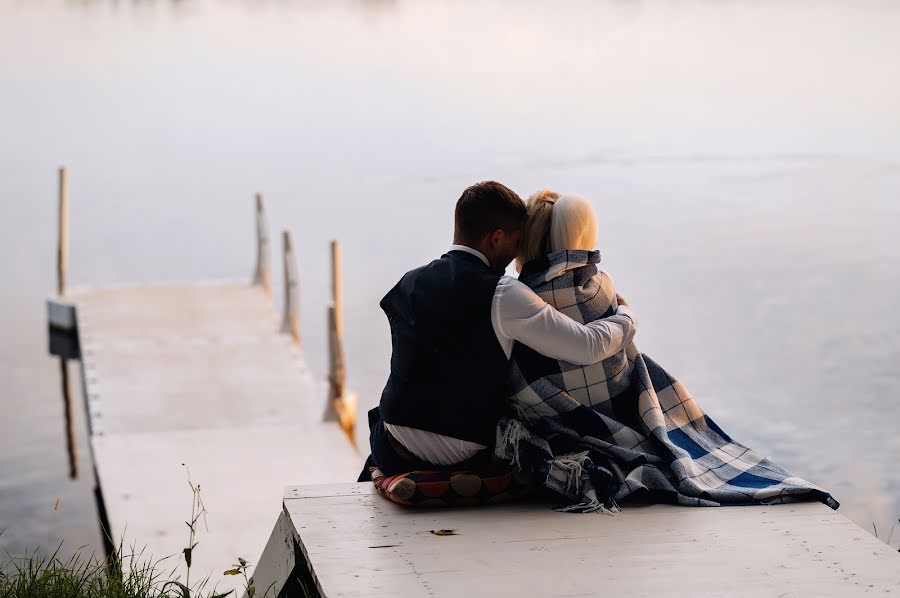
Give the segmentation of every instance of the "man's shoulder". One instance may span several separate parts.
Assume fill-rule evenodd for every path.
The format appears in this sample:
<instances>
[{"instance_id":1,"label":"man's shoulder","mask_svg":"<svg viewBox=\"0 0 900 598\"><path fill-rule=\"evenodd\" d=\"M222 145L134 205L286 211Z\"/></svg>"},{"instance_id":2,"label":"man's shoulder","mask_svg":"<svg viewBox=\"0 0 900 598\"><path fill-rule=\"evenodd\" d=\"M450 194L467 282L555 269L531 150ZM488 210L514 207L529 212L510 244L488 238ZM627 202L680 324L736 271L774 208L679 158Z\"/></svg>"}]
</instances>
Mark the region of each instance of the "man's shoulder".
<instances>
[{"instance_id":1,"label":"man's shoulder","mask_svg":"<svg viewBox=\"0 0 900 598\"><path fill-rule=\"evenodd\" d=\"M502 274L495 272L486 266L476 257L463 252L451 251L444 254L428 263L408 271L403 278L433 277L443 280L458 280L462 278L469 278L487 280L496 285Z\"/></svg>"},{"instance_id":2,"label":"man's shoulder","mask_svg":"<svg viewBox=\"0 0 900 598\"><path fill-rule=\"evenodd\" d=\"M417 267L413 268L404 274L404 277L411 276L434 269L440 267L444 261L445 256L441 256L430 261Z\"/></svg>"},{"instance_id":3,"label":"man's shoulder","mask_svg":"<svg viewBox=\"0 0 900 598\"><path fill-rule=\"evenodd\" d=\"M502 275L492 271L475 258L476 262L449 253L407 272L391 290L385 298L392 296L420 296L439 297L444 300L449 300L465 304L491 299Z\"/></svg>"},{"instance_id":4,"label":"man's shoulder","mask_svg":"<svg viewBox=\"0 0 900 598\"><path fill-rule=\"evenodd\" d=\"M447 254L442 255L442 256L408 271L398 280L398 285L407 284L421 279L440 278L442 272L447 271L450 265Z\"/></svg>"}]
</instances>

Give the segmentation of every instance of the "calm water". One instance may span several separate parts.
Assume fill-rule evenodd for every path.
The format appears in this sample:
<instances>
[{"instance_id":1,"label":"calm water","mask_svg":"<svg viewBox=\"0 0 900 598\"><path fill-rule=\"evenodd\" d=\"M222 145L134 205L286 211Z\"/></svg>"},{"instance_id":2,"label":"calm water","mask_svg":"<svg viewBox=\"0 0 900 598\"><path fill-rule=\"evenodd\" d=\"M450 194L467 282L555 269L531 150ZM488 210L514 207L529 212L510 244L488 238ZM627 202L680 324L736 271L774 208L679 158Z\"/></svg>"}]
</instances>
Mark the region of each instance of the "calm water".
<instances>
[{"instance_id":1,"label":"calm water","mask_svg":"<svg viewBox=\"0 0 900 598\"><path fill-rule=\"evenodd\" d=\"M226 1L0 1L0 517L1 545L16 553L28 546L100 545L82 411L77 411L82 480L68 481L57 362L46 354L44 296L55 287L55 168L64 163L71 168L71 282L81 284L249 276L254 258L252 193L265 192L273 231L290 227L300 251L304 339L312 366L323 373L328 240L344 241L347 346L350 381L366 408L376 401L387 372L390 335L377 301L403 272L440 254L449 244L453 203L466 184L495 177L524 195L543 186L586 194L598 209L604 265L641 316L640 347L684 381L700 403L732 436L834 493L847 516L883 537L900 514L900 315L900 44L900 5L893 2L606 2Z\"/></svg>"}]
</instances>

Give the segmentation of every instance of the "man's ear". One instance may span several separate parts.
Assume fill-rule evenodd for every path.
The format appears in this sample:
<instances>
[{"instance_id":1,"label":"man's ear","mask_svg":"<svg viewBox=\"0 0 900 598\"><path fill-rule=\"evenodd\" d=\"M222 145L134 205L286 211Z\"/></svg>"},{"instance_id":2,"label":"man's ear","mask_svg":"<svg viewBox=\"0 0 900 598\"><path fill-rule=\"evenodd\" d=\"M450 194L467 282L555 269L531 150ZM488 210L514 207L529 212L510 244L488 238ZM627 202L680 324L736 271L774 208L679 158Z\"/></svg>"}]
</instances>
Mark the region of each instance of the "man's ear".
<instances>
[{"instance_id":1,"label":"man's ear","mask_svg":"<svg viewBox=\"0 0 900 598\"><path fill-rule=\"evenodd\" d=\"M489 241L491 248L495 249L501 246L503 241L504 235L504 231L501 229L496 229L490 233L489 237Z\"/></svg>"}]
</instances>

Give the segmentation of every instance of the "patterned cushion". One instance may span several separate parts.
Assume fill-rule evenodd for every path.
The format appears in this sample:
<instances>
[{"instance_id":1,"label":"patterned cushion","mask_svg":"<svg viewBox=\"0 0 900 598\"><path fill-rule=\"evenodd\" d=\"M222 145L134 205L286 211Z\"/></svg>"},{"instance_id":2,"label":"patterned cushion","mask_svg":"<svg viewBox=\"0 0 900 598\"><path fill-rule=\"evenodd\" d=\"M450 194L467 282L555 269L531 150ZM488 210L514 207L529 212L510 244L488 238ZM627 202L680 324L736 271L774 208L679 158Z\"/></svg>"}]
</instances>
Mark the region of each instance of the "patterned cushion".
<instances>
[{"instance_id":1,"label":"patterned cushion","mask_svg":"<svg viewBox=\"0 0 900 598\"><path fill-rule=\"evenodd\" d=\"M433 506L437 507L477 505L498 503L534 494L540 489L521 477L515 472L507 468L488 471L463 470L457 471L413 471L386 477L377 467L369 467L373 482L378 493L389 500L402 505L422 507Z\"/></svg>"}]
</instances>

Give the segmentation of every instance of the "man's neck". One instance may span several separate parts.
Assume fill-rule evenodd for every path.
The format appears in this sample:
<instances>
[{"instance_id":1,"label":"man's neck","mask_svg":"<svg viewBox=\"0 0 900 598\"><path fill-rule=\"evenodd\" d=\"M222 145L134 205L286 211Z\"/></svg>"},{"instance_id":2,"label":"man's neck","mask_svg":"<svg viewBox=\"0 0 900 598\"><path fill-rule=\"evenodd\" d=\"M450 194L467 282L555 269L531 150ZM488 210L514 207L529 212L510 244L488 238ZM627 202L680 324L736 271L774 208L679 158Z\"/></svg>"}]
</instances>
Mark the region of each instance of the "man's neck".
<instances>
[{"instance_id":1,"label":"man's neck","mask_svg":"<svg viewBox=\"0 0 900 598\"><path fill-rule=\"evenodd\" d=\"M488 267L492 267L488 258L478 249L467 244L459 242L455 240L450 249L465 252L475 256L482 260Z\"/></svg>"}]
</instances>

